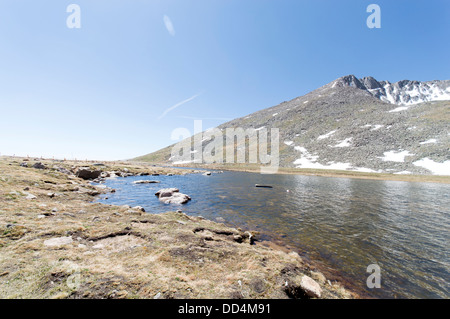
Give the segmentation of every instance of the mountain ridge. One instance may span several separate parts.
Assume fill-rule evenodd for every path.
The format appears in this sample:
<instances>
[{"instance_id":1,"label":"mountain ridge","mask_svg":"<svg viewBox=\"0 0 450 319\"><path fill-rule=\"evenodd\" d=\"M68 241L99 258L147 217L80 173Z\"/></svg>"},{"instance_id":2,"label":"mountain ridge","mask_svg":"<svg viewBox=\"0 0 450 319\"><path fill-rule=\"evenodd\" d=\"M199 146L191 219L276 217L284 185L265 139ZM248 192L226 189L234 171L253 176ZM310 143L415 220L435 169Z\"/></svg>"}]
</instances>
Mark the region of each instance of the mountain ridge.
<instances>
[{"instance_id":1,"label":"mountain ridge","mask_svg":"<svg viewBox=\"0 0 450 319\"><path fill-rule=\"evenodd\" d=\"M444 92L450 90L450 80L424 82L404 80L393 84L387 81L378 81L371 77L358 79L352 74L337 79L307 94L222 124L217 128L223 131L227 128L280 128L280 167L294 168L331 169L399 174L450 175L450 156L448 151L450 144L448 128L450 121L450 101L442 100L446 95L437 95L437 101L426 101L434 95L406 97L414 87L438 87ZM135 159L135 160L160 161L171 163L170 146L159 151ZM394 92L397 87L397 96L390 95L390 103L381 93L377 94L374 90L381 92L380 85L387 92ZM235 145L236 149L247 145ZM423 102L411 103L419 100ZM203 147L209 142L205 141Z\"/></svg>"}]
</instances>

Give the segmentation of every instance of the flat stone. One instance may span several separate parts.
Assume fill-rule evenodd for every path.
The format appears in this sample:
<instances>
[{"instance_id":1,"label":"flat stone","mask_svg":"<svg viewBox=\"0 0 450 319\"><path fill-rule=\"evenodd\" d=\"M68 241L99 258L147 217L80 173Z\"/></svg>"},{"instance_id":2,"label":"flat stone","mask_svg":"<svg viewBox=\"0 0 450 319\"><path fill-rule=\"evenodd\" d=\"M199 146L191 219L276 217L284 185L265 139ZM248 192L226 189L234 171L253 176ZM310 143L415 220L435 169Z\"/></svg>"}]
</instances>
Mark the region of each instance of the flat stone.
<instances>
[{"instance_id":1,"label":"flat stone","mask_svg":"<svg viewBox=\"0 0 450 319\"><path fill-rule=\"evenodd\" d=\"M73 242L72 237L60 237L58 238L54 238L44 241L44 245L47 246L52 247L56 247L65 245L69 244Z\"/></svg>"},{"instance_id":2,"label":"flat stone","mask_svg":"<svg viewBox=\"0 0 450 319\"><path fill-rule=\"evenodd\" d=\"M26 196L26 199L31 200L33 200L37 198L35 195L29 194Z\"/></svg>"}]
</instances>

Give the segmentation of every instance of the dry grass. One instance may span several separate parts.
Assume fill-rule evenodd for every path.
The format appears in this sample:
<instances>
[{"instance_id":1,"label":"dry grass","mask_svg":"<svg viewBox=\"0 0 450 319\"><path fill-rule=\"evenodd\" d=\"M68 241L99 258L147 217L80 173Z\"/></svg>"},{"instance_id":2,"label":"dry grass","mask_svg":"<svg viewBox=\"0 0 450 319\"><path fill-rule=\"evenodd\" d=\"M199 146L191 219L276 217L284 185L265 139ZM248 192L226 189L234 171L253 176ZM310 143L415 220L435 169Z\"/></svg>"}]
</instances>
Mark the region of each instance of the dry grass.
<instances>
[{"instance_id":1,"label":"dry grass","mask_svg":"<svg viewBox=\"0 0 450 319\"><path fill-rule=\"evenodd\" d=\"M158 295L162 298L287 298L285 283L303 274L315 276L322 287L324 298L350 298L356 296L335 282L331 284L319 275L296 254L259 245L251 245L242 231L203 219L173 212L158 215L143 213L135 209L92 203L93 197L88 193L96 189L83 180L50 169L44 170L19 167L21 161L2 158L0 162L0 298L153 298ZM164 169L125 163L129 170L168 173ZM59 246L48 246L44 244L47 240L61 237L69 238L69 242ZM65 162L56 164L68 168L76 163ZM28 194L36 195L36 199L27 199ZM119 163L114 169L124 168ZM243 237L239 243L235 236ZM172 169L170 173L182 173Z\"/></svg>"}]
</instances>

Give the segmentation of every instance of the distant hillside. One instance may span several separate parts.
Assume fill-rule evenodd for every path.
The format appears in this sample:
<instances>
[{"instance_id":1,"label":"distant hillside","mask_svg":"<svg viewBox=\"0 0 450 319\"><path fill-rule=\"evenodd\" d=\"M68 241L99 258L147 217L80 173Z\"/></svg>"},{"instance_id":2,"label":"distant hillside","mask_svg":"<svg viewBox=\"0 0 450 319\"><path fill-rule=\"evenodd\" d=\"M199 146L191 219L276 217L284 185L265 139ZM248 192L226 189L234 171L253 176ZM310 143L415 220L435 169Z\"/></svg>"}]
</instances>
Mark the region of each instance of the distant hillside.
<instances>
[{"instance_id":1,"label":"distant hillside","mask_svg":"<svg viewBox=\"0 0 450 319\"><path fill-rule=\"evenodd\" d=\"M351 75L338 79L308 94L220 125L218 129L235 128L280 128L280 166L296 168L337 169L357 171L403 174L429 174L450 175L450 80L423 82L406 80L391 84L386 81L378 81L370 77L359 79ZM171 146L134 160L171 163Z\"/></svg>"}]
</instances>

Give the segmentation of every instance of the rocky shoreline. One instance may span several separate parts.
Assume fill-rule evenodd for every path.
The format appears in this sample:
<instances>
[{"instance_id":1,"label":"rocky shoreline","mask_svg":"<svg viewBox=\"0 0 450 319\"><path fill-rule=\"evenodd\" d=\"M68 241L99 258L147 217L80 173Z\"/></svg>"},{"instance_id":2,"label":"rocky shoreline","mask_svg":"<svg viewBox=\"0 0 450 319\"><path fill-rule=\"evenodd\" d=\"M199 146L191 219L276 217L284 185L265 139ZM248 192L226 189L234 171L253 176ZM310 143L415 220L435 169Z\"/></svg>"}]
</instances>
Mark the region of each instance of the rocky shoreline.
<instances>
[{"instance_id":1,"label":"rocky shoreline","mask_svg":"<svg viewBox=\"0 0 450 319\"><path fill-rule=\"evenodd\" d=\"M91 202L97 195L115 191L102 185L96 186L90 184L91 179L99 182L111 176L142 176L160 174L186 174L196 172L191 170L126 163L85 163L62 161L0 158L0 298L203 298L272 298L276 299L295 298L358 298L357 294L346 289L337 281L331 281L296 253L255 243L255 233L231 227L199 217L188 216L180 211L161 214L148 214L140 207L106 205ZM160 200L187 200L178 190L161 190L157 195Z\"/></svg>"}]
</instances>

